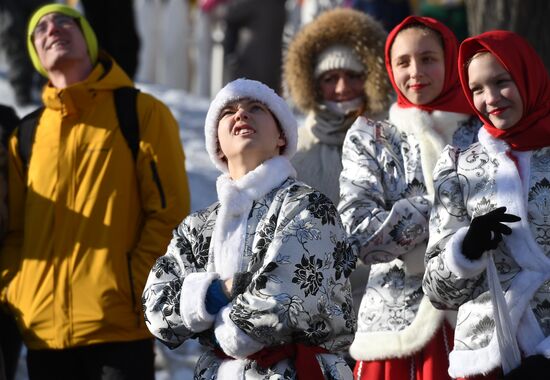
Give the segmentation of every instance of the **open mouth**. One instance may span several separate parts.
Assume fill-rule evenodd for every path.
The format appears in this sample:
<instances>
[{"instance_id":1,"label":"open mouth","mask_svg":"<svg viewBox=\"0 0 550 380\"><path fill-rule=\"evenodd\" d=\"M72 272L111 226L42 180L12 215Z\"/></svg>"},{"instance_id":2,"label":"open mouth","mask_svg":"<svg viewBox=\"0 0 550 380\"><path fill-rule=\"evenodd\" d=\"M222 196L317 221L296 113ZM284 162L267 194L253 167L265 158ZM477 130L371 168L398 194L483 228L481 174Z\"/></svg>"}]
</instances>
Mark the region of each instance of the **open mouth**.
<instances>
[{"instance_id":1,"label":"open mouth","mask_svg":"<svg viewBox=\"0 0 550 380\"><path fill-rule=\"evenodd\" d=\"M248 125L238 125L240 126L235 126L233 129L233 135L238 136L244 136L251 135L255 133L255 130L251 127Z\"/></svg>"},{"instance_id":2,"label":"open mouth","mask_svg":"<svg viewBox=\"0 0 550 380\"><path fill-rule=\"evenodd\" d=\"M68 41L60 39L54 41L48 45L47 49L49 49L66 46L68 43Z\"/></svg>"}]
</instances>

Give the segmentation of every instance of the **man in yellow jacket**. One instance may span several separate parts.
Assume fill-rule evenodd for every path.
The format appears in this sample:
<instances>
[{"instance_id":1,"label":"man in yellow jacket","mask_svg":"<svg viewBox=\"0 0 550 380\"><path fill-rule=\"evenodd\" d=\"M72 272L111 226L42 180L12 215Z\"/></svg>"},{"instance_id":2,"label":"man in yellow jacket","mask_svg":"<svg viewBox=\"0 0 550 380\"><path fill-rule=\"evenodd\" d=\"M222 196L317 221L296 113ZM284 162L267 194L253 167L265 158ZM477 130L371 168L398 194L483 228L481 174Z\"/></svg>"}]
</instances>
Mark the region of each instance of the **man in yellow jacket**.
<instances>
[{"instance_id":1,"label":"man in yellow jacket","mask_svg":"<svg viewBox=\"0 0 550 380\"><path fill-rule=\"evenodd\" d=\"M139 149L135 160L119 126L113 95L115 89L134 85L111 57L98 50L96 38L87 21L76 10L60 4L51 4L38 9L31 18L28 29L28 48L35 68L49 79L42 96L45 107L38 121L27 167L18 152L18 133L12 135L9 144L9 229L0 256L0 297L15 315L28 349L27 365L30 379L154 379L153 343L144 323L140 297L149 271L157 257L164 254L173 229L189 212L189 195L178 126L166 105L143 92L137 95L137 117L139 124Z\"/></svg>"}]
</instances>

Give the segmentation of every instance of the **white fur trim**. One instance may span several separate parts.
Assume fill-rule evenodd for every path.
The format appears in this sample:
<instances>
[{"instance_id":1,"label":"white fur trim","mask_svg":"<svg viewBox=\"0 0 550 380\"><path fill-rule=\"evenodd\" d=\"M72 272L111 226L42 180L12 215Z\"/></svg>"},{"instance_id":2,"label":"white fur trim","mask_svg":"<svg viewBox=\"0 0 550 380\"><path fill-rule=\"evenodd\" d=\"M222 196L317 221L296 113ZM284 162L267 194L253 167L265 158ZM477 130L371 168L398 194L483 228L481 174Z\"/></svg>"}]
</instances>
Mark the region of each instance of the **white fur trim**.
<instances>
[{"instance_id":1,"label":"white fur trim","mask_svg":"<svg viewBox=\"0 0 550 380\"><path fill-rule=\"evenodd\" d=\"M225 354L234 358L238 358L243 359L250 355L251 355L264 348L264 345L250 337L242 330L234 324L229 315L231 311L231 303L220 310L216 318L215 327L215 336L221 348Z\"/></svg>"},{"instance_id":2,"label":"white fur trim","mask_svg":"<svg viewBox=\"0 0 550 380\"><path fill-rule=\"evenodd\" d=\"M477 276L485 270L487 266L487 254L483 253L481 257L477 260L469 260L462 252L462 245L466 234L468 230L468 227L461 227L446 244L446 248L443 254L443 260L451 271L454 274L459 278L467 279Z\"/></svg>"},{"instance_id":3,"label":"white fur trim","mask_svg":"<svg viewBox=\"0 0 550 380\"><path fill-rule=\"evenodd\" d=\"M449 356L449 374L453 377L467 377L482 374L486 374L490 372L501 365L500 353L496 331L494 329L492 337L487 346L476 350L453 350ZM513 293L524 293L527 289L529 285L525 280L529 277L519 273L514 282L515 286L515 291L512 290L513 286L504 295L507 304L509 309L512 326L510 326L512 333L516 334L519 320L525 307L529 300L525 299L518 299L518 295ZM510 300L517 299L517 303L512 306Z\"/></svg>"},{"instance_id":4,"label":"white fur trim","mask_svg":"<svg viewBox=\"0 0 550 380\"><path fill-rule=\"evenodd\" d=\"M275 116L279 122L286 138L286 145L283 155L289 159L295 154L297 145L297 123L293 114L285 101L274 92L271 88L260 82L243 78L232 81L219 91L214 99L211 103L205 121L205 141L207 151L212 161L217 168L224 173L228 172L228 165L220 159L217 154L217 131L219 115L222 109L228 104L244 98L257 100L266 105Z\"/></svg>"},{"instance_id":5,"label":"white fur trim","mask_svg":"<svg viewBox=\"0 0 550 380\"><path fill-rule=\"evenodd\" d=\"M511 327L512 332L518 337L518 342L522 351L526 353L534 351L533 345L537 342L530 341L529 337L536 337L537 331L529 330L533 327L524 323L518 327L520 321L528 308L533 295L542 283L547 275L542 273L534 273L530 271L522 271L516 277L507 291L504 295L510 313ZM487 346L476 350L455 350L450 354L449 359L450 364L449 373L452 377L466 377L481 374L485 374L500 366L500 355L496 333L494 330L492 339ZM537 326L535 330L540 328Z\"/></svg>"},{"instance_id":6,"label":"white fur trim","mask_svg":"<svg viewBox=\"0 0 550 380\"><path fill-rule=\"evenodd\" d=\"M486 149L487 149L490 154L494 155L500 153L504 153L510 149L507 143L503 140L497 139L490 135L485 128L480 128L478 132L478 140L481 145Z\"/></svg>"},{"instance_id":7,"label":"white fur trim","mask_svg":"<svg viewBox=\"0 0 550 380\"><path fill-rule=\"evenodd\" d=\"M238 180L234 181L226 173L219 176L216 182L220 208L214 229L211 247L214 267L209 267L208 270L217 272L223 280L230 278L237 272L241 270L248 215L254 201L262 198L269 192L284 182L287 178L296 176L296 172L286 157L278 156L266 161Z\"/></svg>"},{"instance_id":8,"label":"white fur trim","mask_svg":"<svg viewBox=\"0 0 550 380\"><path fill-rule=\"evenodd\" d=\"M435 309L431 304L428 298L424 296L420 303L417 315L411 324L404 329L399 331L356 332L354 340L349 351L351 356L356 360L370 361L404 357L409 356L421 350L433 337L438 329L443 325L443 321L445 314L443 311Z\"/></svg>"},{"instance_id":9,"label":"white fur trim","mask_svg":"<svg viewBox=\"0 0 550 380\"><path fill-rule=\"evenodd\" d=\"M247 365L247 360L241 360L239 359L235 360L227 359L223 360L218 369L217 374L217 379L223 380L224 379L244 379L244 370L246 363Z\"/></svg>"},{"instance_id":10,"label":"white fur trim","mask_svg":"<svg viewBox=\"0 0 550 380\"><path fill-rule=\"evenodd\" d=\"M522 351L528 355L533 352L547 355L545 349L550 345L543 336L529 306L530 301L537 290L549 278L550 268L550 260L546 257L534 239L529 227L526 207L528 182L530 178L530 164L531 152L512 152L517 158L520 175L514 161L508 157L507 153L510 149L504 141L493 137L482 127L478 135L479 142L499 163L495 177L496 187L496 206L507 206L507 212L520 216L522 221L508 224L513 234L503 237L503 242L507 247L515 261L521 266L522 271L518 273L504 295L510 314L511 329L515 333ZM489 372L500 365L500 354L495 331L492 339L486 347L475 350L469 350L453 351L449 357L450 365L449 374L454 377L465 377Z\"/></svg>"},{"instance_id":11,"label":"white fur trim","mask_svg":"<svg viewBox=\"0 0 550 380\"><path fill-rule=\"evenodd\" d=\"M452 137L460 125L459 123L468 119L470 116L465 114L441 111L428 112L414 107L408 108L401 108L395 103L390 107L389 114L389 120L393 124L402 132L414 135L419 140L421 159L421 166L425 184L429 195L433 198L434 193L433 178L433 171L438 160L445 146L452 143Z\"/></svg>"},{"instance_id":12,"label":"white fur trim","mask_svg":"<svg viewBox=\"0 0 550 380\"><path fill-rule=\"evenodd\" d=\"M478 135L480 143L489 151L492 156L497 156L499 163L495 177L496 187L496 200L497 206L507 206L507 212L521 217L521 221L508 224L512 231L511 235L503 237L503 241L509 249L513 258L522 268L542 273L550 273L550 260L544 253L533 237L529 224L529 220L526 206L527 204L529 182L531 175L530 171L531 151L513 153L517 160L519 172L515 162L506 153L511 150L504 141L492 137L485 129L481 128Z\"/></svg>"},{"instance_id":13,"label":"white fur trim","mask_svg":"<svg viewBox=\"0 0 550 380\"><path fill-rule=\"evenodd\" d=\"M183 281L180 296L180 314L182 318L184 326L191 331L196 332L201 332L206 330L211 327L215 319L215 315L209 314L206 309L205 302L207 290L211 283L219 278L218 273L199 272L188 274Z\"/></svg>"},{"instance_id":14,"label":"white fur trim","mask_svg":"<svg viewBox=\"0 0 550 380\"><path fill-rule=\"evenodd\" d=\"M498 344L495 334L487 346L481 349L473 351L469 350L460 350L462 351L453 350L449 356L449 362L450 364L448 373L452 378L475 376L475 375L486 374L500 366L500 356Z\"/></svg>"},{"instance_id":15,"label":"white fur trim","mask_svg":"<svg viewBox=\"0 0 550 380\"><path fill-rule=\"evenodd\" d=\"M435 128L438 135L444 140L445 144L450 143L454 134L459 127L460 122L468 120L471 115L442 111L434 111L430 113L414 107L406 108L402 108L395 103L390 107L388 120L397 127L401 132L412 133L422 132L427 129Z\"/></svg>"}]
</instances>

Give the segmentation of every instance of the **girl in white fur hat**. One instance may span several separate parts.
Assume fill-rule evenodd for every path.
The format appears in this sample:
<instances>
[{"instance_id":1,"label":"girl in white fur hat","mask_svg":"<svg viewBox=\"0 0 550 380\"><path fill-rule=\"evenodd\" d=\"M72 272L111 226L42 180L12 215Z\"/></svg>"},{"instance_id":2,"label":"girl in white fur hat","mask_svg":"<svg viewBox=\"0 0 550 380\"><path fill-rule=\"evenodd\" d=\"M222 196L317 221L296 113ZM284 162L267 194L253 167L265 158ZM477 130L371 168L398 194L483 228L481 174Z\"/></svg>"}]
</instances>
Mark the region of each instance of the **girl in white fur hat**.
<instances>
[{"instance_id":1,"label":"girl in white fur hat","mask_svg":"<svg viewBox=\"0 0 550 380\"><path fill-rule=\"evenodd\" d=\"M289 160L295 154L297 137L296 122L286 103L269 88L259 82L240 79L230 83L217 94L208 111L205 128L207 149L214 163L223 173L217 180L218 201L206 209L190 215L175 230L166 254L158 259L151 272L143 294L143 301L147 325L153 334L170 347L176 347L188 338L198 338L208 349L198 361L195 371L195 379L255 379L266 378L305 379L352 379L352 373L344 360L334 353L347 349L351 342L355 325L348 277L355 265L355 258L345 240L345 234L335 207L327 197L295 179L296 173Z\"/></svg>"}]
</instances>

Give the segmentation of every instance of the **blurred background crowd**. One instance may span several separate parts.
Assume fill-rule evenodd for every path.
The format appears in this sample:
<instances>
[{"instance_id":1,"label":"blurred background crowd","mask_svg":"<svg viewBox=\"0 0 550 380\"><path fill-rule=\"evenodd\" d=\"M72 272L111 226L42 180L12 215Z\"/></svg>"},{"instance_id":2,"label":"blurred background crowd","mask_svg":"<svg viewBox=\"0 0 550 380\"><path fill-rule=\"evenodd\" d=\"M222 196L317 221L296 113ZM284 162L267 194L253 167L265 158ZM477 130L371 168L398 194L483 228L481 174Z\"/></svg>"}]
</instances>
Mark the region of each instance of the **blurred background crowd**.
<instances>
[{"instance_id":1,"label":"blurred background crowd","mask_svg":"<svg viewBox=\"0 0 550 380\"><path fill-rule=\"evenodd\" d=\"M282 59L287 45L297 31L324 11L336 7L351 7L373 15L389 31L408 14L433 17L449 26L460 41L469 36L493 29L504 29L514 31L528 39L550 68L550 33L544 33L549 27L546 21L550 5L546 1L491 0L275 0L67 0L69 4L84 12L98 36L100 45L114 57L128 74L138 82L159 84L187 91L191 94L207 98L214 94L226 83L236 78L245 77L261 81L282 93L281 82ZM43 0L3 0L0 4L0 47L9 65L9 78L18 106L38 103L41 80L33 69L24 47L26 23L32 11L47 1Z\"/></svg>"}]
</instances>

